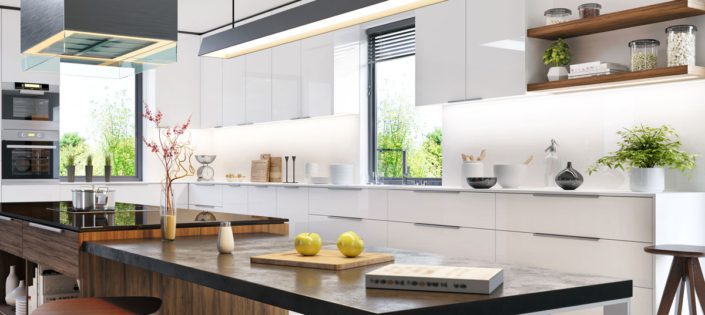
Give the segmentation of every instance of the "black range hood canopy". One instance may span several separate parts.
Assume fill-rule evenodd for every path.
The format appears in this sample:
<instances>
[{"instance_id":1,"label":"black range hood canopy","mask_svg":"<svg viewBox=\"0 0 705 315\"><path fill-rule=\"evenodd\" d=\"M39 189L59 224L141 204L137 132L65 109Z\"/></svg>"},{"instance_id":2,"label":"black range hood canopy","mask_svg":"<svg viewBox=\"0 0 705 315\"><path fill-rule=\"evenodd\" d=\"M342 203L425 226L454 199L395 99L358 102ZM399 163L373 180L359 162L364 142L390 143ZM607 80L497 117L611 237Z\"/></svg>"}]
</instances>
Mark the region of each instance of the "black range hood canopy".
<instances>
[{"instance_id":1,"label":"black range hood canopy","mask_svg":"<svg viewBox=\"0 0 705 315\"><path fill-rule=\"evenodd\" d=\"M310 2L204 38L201 44L199 55L208 57L231 58L336 30L373 20L441 2L447 0L317 0Z\"/></svg>"},{"instance_id":2,"label":"black range hood canopy","mask_svg":"<svg viewBox=\"0 0 705 315\"><path fill-rule=\"evenodd\" d=\"M63 62L108 66L135 68L141 72L145 68L176 62L177 20L177 0L21 0L21 49L25 57L24 65L25 70L41 64L50 59L59 59Z\"/></svg>"}]
</instances>

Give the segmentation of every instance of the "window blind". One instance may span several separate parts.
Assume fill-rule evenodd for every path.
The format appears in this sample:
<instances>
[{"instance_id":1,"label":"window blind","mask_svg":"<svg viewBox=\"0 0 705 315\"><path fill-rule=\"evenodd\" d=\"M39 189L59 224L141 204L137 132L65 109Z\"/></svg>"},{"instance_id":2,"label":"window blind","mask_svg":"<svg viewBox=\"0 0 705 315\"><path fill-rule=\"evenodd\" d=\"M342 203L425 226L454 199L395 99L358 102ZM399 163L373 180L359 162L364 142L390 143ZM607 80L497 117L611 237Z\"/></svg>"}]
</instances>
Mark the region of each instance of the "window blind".
<instances>
[{"instance_id":1,"label":"window blind","mask_svg":"<svg viewBox=\"0 0 705 315\"><path fill-rule=\"evenodd\" d=\"M410 56L415 54L415 28L412 26L404 28L380 33L374 33L369 35L369 47L369 62L373 63Z\"/></svg>"}]
</instances>

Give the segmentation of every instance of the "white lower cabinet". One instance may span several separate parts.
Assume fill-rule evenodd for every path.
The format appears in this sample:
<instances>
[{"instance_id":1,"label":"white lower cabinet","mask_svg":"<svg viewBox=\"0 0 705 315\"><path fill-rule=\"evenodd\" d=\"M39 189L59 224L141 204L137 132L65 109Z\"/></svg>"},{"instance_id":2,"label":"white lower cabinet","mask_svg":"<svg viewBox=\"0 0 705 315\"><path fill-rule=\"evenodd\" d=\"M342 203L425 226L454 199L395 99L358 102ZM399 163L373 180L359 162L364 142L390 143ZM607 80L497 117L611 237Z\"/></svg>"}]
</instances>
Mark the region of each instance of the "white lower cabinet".
<instances>
[{"instance_id":1,"label":"white lower cabinet","mask_svg":"<svg viewBox=\"0 0 705 315\"><path fill-rule=\"evenodd\" d=\"M223 206L223 193L222 188L220 185L204 183L193 183L189 185L189 203L200 208L214 208Z\"/></svg>"},{"instance_id":2,"label":"white lower cabinet","mask_svg":"<svg viewBox=\"0 0 705 315\"><path fill-rule=\"evenodd\" d=\"M281 218L285 218L289 220L289 236L295 236L300 233L309 232L308 221L308 211L309 203L308 188L298 187L276 187L276 217Z\"/></svg>"},{"instance_id":3,"label":"white lower cabinet","mask_svg":"<svg viewBox=\"0 0 705 315\"><path fill-rule=\"evenodd\" d=\"M248 198L248 215L269 216L273 217L276 216L277 196L275 187L263 186L247 186Z\"/></svg>"},{"instance_id":4,"label":"white lower cabinet","mask_svg":"<svg viewBox=\"0 0 705 315\"><path fill-rule=\"evenodd\" d=\"M228 184L222 186L222 197L223 203L222 210L223 212L241 214L249 214L247 201L248 199L248 189L246 186L242 186L238 184Z\"/></svg>"},{"instance_id":5,"label":"white lower cabinet","mask_svg":"<svg viewBox=\"0 0 705 315\"><path fill-rule=\"evenodd\" d=\"M389 204L389 221L436 224L489 229L495 229L495 193L471 193L455 191L438 191L422 190L416 191L392 190L388 192Z\"/></svg>"},{"instance_id":6,"label":"white lower cabinet","mask_svg":"<svg viewBox=\"0 0 705 315\"><path fill-rule=\"evenodd\" d=\"M61 198L59 185L36 185L32 184L28 185L18 184L2 184L2 202L42 202L55 201Z\"/></svg>"},{"instance_id":7,"label":"white lower cabinet","mask_svg":"<svg viewBox=\"0 0 705 315\"><path fill-rule=\"evenodd\" d=\"M120 202L154 206L159 206L161 203L161 191L162 189L161 184L155 183L141 183L139 184L111 185L108 186L116 191L116 199Z\"/></svg>"},{"instance_id":8,"label":"white lower cabinet","mask_svg":"<svg viewBox=\"0 0 705 315\"><path fill-rule=\"evenodd\" d=\"M414 223L388 222L388 247L424 252L428 252L453 257L463 257L486 261L495 261L495 231L491 230L467 228L463 228L455 226L446 226Z\"/></svg>"},{"instance_id":9,"label":"white lower cabinet","mask_svg":"<svg viewBox=\"0 0 705 315\"><path fill-rule=\"evenodd\" d=\"M387 191L376 189L346 188L310 188L310 202L309 213L311 214L350 217L380 220L387 220Z\"/></svg>"},{"instance_id":10,"label":"white lower cabinet","mask_svg":"<svg viewBox=\"0 0 705 315\"><path fill-rule=\"evenodd\" d=\"M317 233L321 236L324 242L336 242L339 235L347 231L353 231L360 235L364 242L366 247L373 246L388 246L387 239L387 221L373 220L359 218L332 216L309 215L309 231Z\"/></svg>"}]
</instances>

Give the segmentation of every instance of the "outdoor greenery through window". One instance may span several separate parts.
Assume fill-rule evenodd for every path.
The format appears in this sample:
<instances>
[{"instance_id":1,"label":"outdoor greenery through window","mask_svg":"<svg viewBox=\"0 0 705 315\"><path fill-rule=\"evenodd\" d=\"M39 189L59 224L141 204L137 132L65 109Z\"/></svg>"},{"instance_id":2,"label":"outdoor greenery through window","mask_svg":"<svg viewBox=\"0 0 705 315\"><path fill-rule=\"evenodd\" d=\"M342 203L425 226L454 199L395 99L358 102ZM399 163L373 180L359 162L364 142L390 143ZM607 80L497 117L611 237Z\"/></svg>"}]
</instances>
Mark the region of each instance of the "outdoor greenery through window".
<instances>
[{"instance_id":1,"label":"outdoor greenery through window","mask_svg":"<svg viewBox=\"0 0 705 315\"><path fill-rule=\"evenodd\" d=\"M63 67L60 85L60 144L61 176L67 176L66 161L69 156L75 156L76 176L84 176L87 157L92 155L94 176L103 176L106 163L110 160L112 168L112 176L137 177L137 130L136 125L137 117L140 113L136 104L136 77L132 75L121 78L110 78L64 74Z\"/></svg>"},{"instance_id":2,"label":"outdoor greenery through window","mask_svg":"<svg viewBox=\"0 0 705 315\"><path fill-rule=\"evenodd\" d=\"M383 29L375 33L369 33L370 47L370 119L374 122L370 130L370 177L372 181L388 184L412 184L441 185L442 167L442 112L440 106L415 107L415 79L414 30L413 25L407 25L400 28Z\"/></svg>"}]
</instances>

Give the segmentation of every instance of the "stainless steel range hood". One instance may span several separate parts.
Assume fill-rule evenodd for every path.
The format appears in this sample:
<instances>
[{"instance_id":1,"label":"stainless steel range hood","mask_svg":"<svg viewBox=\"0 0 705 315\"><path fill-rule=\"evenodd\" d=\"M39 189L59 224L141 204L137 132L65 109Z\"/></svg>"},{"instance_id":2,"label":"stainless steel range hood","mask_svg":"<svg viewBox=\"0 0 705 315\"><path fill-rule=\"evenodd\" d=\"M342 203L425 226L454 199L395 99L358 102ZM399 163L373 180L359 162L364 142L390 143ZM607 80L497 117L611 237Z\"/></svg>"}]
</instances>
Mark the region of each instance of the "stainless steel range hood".
<instances>
[{"instance_id":1,"label":"stainless steel range hood","mask_svg":"<svg viewBox=\"0 0 705 315\"><path fill-rule=\"evenodd\" d=\"M137 73L161 65L176 62L177 20L177 0L21 0L21 48L24 56L23 67L26 70L57 61L71 63L117 67L134 68Z\"/></svg>"}]
</instances>

